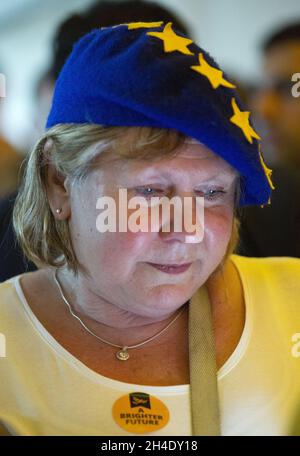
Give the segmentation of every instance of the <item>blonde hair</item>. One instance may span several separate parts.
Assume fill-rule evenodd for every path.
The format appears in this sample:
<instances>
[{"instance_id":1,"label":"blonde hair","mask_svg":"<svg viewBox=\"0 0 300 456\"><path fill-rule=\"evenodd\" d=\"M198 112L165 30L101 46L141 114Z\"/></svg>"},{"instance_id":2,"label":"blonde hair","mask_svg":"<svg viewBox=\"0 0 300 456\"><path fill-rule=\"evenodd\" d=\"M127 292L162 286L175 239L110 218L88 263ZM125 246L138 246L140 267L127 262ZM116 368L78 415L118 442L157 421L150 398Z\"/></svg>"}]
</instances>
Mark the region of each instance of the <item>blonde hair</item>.
<instances>
[{"instance_id":1,"label":"blonde hair","mask_svg":"<svg viewBox=\"0 0 300 456\"><path fill-rule=\"evenodd\" d=\"M39 140L26 160L23 181L15 203L13 214L13 223L18 242L27 258L40 266L44 265L59 267L66 265L76 273L78 269L78 264L73 247L67 220L58 220L54 217L48 202L46 183L47 169L48 164L53 164L59 173L69 178L71 182L79 182L87 177L96 157L113 153L115 156L130 159L145 159L151 161L167 156L177 155L176 149L185 142L186 136L172 129L161 129L149 127L104 127L92 124L59 124L49 129ZM238 241L238 221L235 217L231 238L227 248L226 257L232 253Z\"/></svg>"}]
</instances>

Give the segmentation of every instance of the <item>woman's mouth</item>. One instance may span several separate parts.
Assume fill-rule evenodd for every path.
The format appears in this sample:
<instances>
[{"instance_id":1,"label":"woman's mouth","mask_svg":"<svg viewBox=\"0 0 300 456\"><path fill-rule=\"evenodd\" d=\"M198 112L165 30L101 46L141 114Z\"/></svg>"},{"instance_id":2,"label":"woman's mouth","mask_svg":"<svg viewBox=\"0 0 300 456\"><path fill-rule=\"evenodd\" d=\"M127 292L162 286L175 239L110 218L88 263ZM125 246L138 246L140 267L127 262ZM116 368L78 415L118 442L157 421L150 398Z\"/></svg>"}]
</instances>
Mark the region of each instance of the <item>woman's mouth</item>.
<instances>
[{"instance_id":1,"label":"woman's mouth","mask_svg":"<svg viewBox=\"0 0 300 456\"><path fill-rule=\"evenodd\" d=\"M152 263L148 263L148 264L157 269L163 272L170 274L177 274L182 273L188 270L192 263L187 263L179 265L165 265Z\"/></svg>"}]
</instances>

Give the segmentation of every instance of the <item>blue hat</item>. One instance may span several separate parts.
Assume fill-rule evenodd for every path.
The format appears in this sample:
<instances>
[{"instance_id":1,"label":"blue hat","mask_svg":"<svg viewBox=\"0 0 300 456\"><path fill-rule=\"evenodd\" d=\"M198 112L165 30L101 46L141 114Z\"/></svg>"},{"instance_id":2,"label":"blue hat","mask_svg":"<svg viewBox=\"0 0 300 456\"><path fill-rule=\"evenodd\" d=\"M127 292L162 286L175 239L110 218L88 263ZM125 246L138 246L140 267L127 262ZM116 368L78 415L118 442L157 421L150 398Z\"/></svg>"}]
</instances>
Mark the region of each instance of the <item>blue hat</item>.
<instances>
[{"instance_id":1,"label":"blue hat","mask_svg":"<svg viewBox=\"0 0 300 456\"><path fill-rule=\"evenodd\" d=\"M161 128L174 129L202 143L233 166L241 175L242 189L240 205L265 204L270 202L271 189L274 189L271 179L271 171L265 164L260 150L259 137L249 121L250 112L243 110L234 86L207 52L181 33L173 29L172 23L154 22L138 22L93 30L76 43L59 76L55 88L51 110L47 121L46 128L63 123L91 123L106 126L147 126Z\"/></svg>"}]
</instances>

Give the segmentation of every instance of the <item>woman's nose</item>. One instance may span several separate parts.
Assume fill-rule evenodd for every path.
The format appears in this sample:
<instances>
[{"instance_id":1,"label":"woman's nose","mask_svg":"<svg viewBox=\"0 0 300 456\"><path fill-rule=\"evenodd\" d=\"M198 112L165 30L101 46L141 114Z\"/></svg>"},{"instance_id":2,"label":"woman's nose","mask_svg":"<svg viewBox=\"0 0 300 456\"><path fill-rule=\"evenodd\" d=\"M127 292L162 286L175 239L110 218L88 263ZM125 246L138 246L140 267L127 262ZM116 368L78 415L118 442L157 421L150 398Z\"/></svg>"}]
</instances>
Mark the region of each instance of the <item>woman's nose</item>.
<instances>
[{"instance_id":1,"label":"woman's nose","mask_svg":"<svg viewBox=\"0 0 300 456\"><path fill-rule=\"evenodd\" d=\"M195 197L193 193L185 192L184 193L178 194L178 193L169 200L170 202L168 207L161 207L162 211L160 221L160 228L159 233L165 242L172 242L197 243L202 242L204 230L204 199L201 197Z\"/></svg>"}]
</instances>

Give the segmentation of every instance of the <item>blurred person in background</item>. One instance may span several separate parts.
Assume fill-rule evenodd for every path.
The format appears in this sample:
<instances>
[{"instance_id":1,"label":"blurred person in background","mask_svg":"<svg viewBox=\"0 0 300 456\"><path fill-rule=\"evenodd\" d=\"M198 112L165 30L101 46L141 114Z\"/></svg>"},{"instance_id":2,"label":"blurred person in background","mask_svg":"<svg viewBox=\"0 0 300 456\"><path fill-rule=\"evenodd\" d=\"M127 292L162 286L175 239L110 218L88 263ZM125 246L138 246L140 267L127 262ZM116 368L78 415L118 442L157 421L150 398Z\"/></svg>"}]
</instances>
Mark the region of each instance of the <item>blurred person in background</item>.
<instances>
[{"instance_id":1,"label":"blurred person in background","mask_svg":"<svg viewBox=\"0 0 300 456\"><path fill-rule=\"evenodd\" d=\"M190 34L188 27L173 12L154 2L146 2L139 0L122 0L118 1L98 1L93 4L87 9L80 13L75 13L70 16L59 25L54 35L52 46L52 61L47 69L38 80L36 90L36 114L34 122L35 126L34 139L33 144L43 134L46 118L50 108L53 88L60 71L71 51L74 43L81 37L90 31L94 28L110 26L124 22L147 21L156 21L161 20L165 22L171 21L176 29L186 34Z\"/></svg>"},{"instance_id":2,"label":"blurred person in background","mask_svg":"<svg viewBox=\"0 0 300 456\"><path fill-rule=\"evenodd\" d=\"M272 204L263 209L256 207L245 208L241 217L240 242L237 252L243 255L260 257L269 256L289 256L300 257L300 112L300 98L295 95L295 84L294 75L300 72L300 21L285 26L268 37L263 44L264 83L253 99L251 108L263 127L265 143L271 146L273 153L271 165L273 169L272 179L275 187L272 198Z\"/></svg>"},{"instance_id":3,"label":"blurred person in background","mask_svg":"<svg viewBox=\"0 0 300 456\"><path fill-rule=\"evenodd\" d=\"M296 96L292 89L295 84L292 76L300 72L300 17L299 22L288 25L278 31L266 40L263 47L264 57L264 63L265 83L256 97L255 104L258 113L265 122L266 130L266 138L271 144L274 151L276 161L280 164L292 169L300 170L300 100L299 95Z\"/></svg>"},{"instance_id":4,"label":"blurred person in background","mask_svg":"<svg viewBox=\"0 0 300 456\"><path fill-rule=\"evenodd\" d=\"M12 247L14 244L15 238L13 233L11 221L13 205L20 178L21 170L21 166L24 156L20 153L0 134L0 253L1 257L0 270L0 281L5 280L8 276L3 271L10 269L10 263L15 263L16 265L23 262L22 261L23 256L19 250ZM0 111L4 102L5 90L1 88ZM13 273L18 272L18 269L14 268L12 270ZM19 271L21 272L24 270L24 266ZM2 83L2 79L0 77L0 84Z\"/></svg>"},{"instance_id":5,"label":"blurred person in background","mask_svg":"<svg viewBox=\"0 0 300 456\"><path fill-rule=\"evenodd\" d=\"M9 144L0 131L0 199L5 197L14 191L15 191L18 185L19 169L22 161L24 157L10 144ZM2 69L0 73L0 122L2 125L2 107L5 102L6 92L6 86L5 75Z\"/></svg>"},{"instance_id":6,"label":"blurred person in background","mask_svg":"<svg viewBox=\"0 0 300 456\"><path fill-rule=\"evenodd\" d=\"M36 112L34 123L33 142L39 138L42 133L50 106L54 85L60 71L71 51L74 43L81 37L93 29L125 22L146 21L156 21L161 20L167 22L171 21L177 29L188 35L188 27L174 13L154 2L145 2L137 0L130 0L126 1L98 1L82 13L75 13L68 17L57 29L53 40L52 59L48 69L41 75L37 82L35 97L36 97ZM23 272L36 270L36 265L25 258L16 242L15 236L12 226L12 210L17 193L15 192L0 201L0 282ZM13 191L16 185L8 190ZM7 157L12 155L7 153Z\"/></svg>"},{"instance_id":7,"label":"blurred person in background","mask_svg":"<svg viewBox=\"0 0 300 456\"><path fill-rule=\"evenodd\" d=\"M4 198L16 189L18 185L18 178L20 166L22 161L24 157L18 152L5 140L3 136L0 136L0 198Z\"/></svg>"}]
</instances>

